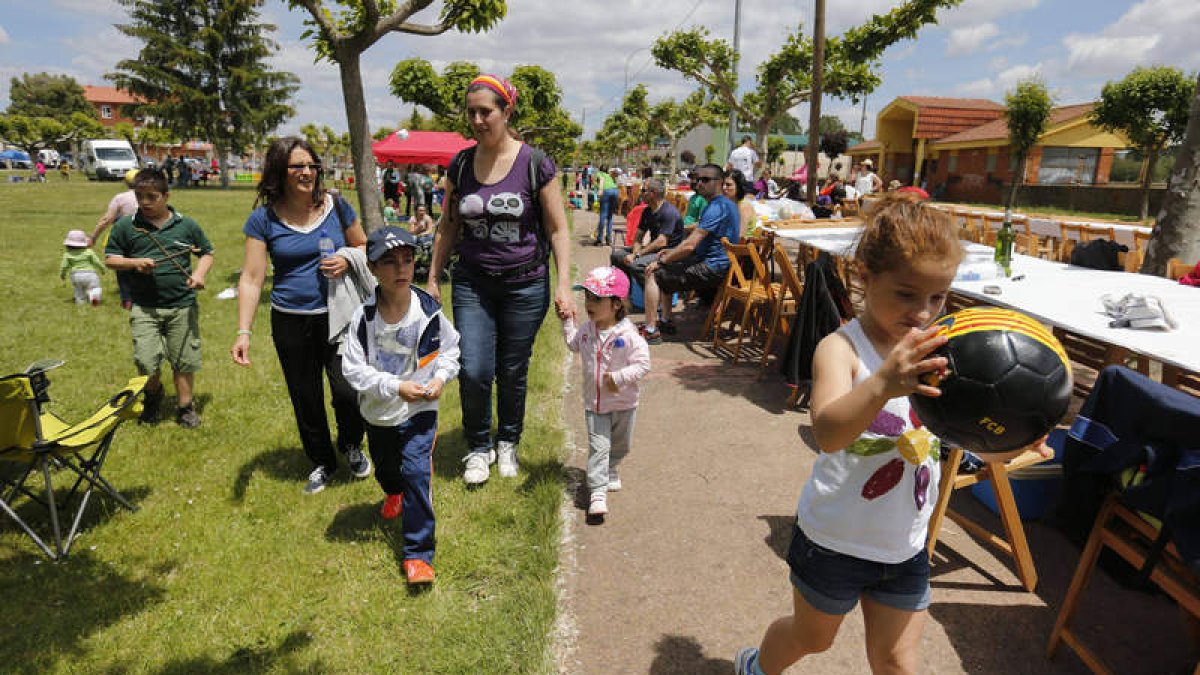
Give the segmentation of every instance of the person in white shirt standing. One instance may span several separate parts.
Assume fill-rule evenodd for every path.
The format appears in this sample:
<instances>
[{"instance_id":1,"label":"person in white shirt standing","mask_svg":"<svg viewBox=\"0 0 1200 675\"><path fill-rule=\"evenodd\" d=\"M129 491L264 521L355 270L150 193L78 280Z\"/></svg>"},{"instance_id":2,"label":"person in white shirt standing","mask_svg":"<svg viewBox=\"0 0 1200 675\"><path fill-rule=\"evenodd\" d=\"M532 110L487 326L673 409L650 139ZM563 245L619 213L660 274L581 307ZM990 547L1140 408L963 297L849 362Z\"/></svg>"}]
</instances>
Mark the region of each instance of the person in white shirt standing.
<instances>
[{"instance_id":1,"label":"person in white shirt standing","mask_svg":"<svg viewBox=\"0 0 1200 675\"><path fill-rule=\"evenodd\" d=\"M748 192L753 190L752 184L756 176L756 170L762 166L762 162L753 145L750 135L744 135L741 140L741 144L730 153L727 163L726 171L733 170L739 170L752 185L745 186Z\"/></svg>"},{"instance_id":2,"label":"person in white shirt standing","mask_svg":"<svg viewBox=\"0 0 1200 675\"><path fill-rule=\"evenodd\" d=\"M869 159L865 159L862 163L861 167L854 182L854 187L859 194L863 196L882 191L883 186L882 181L873 170L873 162Z\"/></svg>"}]
</instances>

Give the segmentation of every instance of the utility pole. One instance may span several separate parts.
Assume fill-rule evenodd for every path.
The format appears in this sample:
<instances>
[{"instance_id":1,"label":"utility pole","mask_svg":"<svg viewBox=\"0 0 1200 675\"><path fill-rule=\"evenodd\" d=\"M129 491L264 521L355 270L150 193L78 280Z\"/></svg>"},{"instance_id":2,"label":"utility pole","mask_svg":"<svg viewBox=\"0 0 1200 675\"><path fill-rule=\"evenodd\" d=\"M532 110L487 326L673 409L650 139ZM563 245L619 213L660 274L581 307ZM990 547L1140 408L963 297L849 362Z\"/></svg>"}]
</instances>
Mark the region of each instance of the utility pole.
<instances>
[{"instance_id":1,"label":"utility pole","mask_svg":"<svg viewBox=\"0 0 1200 675\"><path fill-rule=\"evenodd\" d=\"M825 21L825 0L815 0L814 32L813 36L814 50L812 84L812 90L810 98L810 117L808 145L805 154L808 167L806 186L806 195L810 204L816 205L816 188L819 158L819 123L822 97L825 50L824 25Z\"/></svg>"},{"instance_id":2,"label":"utility pole","mask_svg":"<svg viewBox=\"0 0 1200 675\"><path fill-rule=\"evenodd\" d=\"M867 96L864 94L862 108L862 113L860 121L860 127L859 134L865 141L865 126L867 103Z\"/></svg>"},{"instance_id":3,"label":"utility pole","mask_svg":"<svg viewBox=\"0 0 1200 675\"><path fill-rule=\"evenodd\" d=\"M735 0L734 32L733 47L735 59L735 80L737 73L738 65L740 65L740 26L741 0ZM728 148L727 153L735 148L737 120L737 114L736 109L731 108L729 116L728 141ZM735 90L734 95L738 93Z\"/></svg>"}]
</instances>

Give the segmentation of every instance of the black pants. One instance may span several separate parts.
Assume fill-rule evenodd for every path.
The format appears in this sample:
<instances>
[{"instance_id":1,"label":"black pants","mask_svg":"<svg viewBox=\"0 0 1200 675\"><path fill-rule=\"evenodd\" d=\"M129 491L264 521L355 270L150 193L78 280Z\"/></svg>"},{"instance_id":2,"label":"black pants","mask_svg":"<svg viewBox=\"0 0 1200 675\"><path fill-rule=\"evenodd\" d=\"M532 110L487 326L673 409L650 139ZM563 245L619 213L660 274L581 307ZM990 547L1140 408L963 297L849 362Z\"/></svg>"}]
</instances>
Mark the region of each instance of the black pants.
<instances>
[{"instance_id":1,"label":"black pants","mask_svg":"<svg viewBox=\"0 0 1200 675\"><path fill-rule=\"evenodd\" d=\"M337 346L328 343L328 318L326 314L312 315L289 314L273 309L271 313L272 335L292 403L302 445L306 454L315 465L324 466L331 475L336 470L337 461L325 411L322 370L329 381L337 426L337 447L344 452L350 448L360 446L364 435L365 425L358 410L356 393L343 376Z\"/></svg>"}]
</instances>

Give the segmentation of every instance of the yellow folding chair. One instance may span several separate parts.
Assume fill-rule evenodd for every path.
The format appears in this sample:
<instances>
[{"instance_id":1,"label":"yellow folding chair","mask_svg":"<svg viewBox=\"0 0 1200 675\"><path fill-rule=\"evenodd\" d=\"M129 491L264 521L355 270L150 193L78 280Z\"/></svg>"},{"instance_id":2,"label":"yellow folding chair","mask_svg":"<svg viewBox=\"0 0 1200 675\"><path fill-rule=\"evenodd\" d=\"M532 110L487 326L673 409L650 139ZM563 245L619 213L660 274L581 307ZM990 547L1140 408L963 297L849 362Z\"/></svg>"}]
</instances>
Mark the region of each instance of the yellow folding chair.
<instances>
[{"instance_id":1,"label":"yellow folding chair","mask_svg":"<svg viewBox=\"0 0 1200 675\"><path fill-rule=\"evenodd\" d=\"M23 372L0 378L0 462L8 465L0 476L0 507L53 561L65 557L79 532L79 527L93 494L97 490L130 510L137 510L106 479L102 473L116 430L124 420L137 418L141 408L139 400L148 378L143 376L133 378L86 419L72 425L45 408L49 400L47 371L62 365L62 361L42 361L32 365ZM14 508L22 497L40 504L48 511L50 523L49 542ZM55 492L54 475L65 471L74 482L64 496ZM71 516L71 526L64 537L60 524L60 512ZM41 495L29 485L40 478L44 486Z\"/></svg>"}]
</instances>

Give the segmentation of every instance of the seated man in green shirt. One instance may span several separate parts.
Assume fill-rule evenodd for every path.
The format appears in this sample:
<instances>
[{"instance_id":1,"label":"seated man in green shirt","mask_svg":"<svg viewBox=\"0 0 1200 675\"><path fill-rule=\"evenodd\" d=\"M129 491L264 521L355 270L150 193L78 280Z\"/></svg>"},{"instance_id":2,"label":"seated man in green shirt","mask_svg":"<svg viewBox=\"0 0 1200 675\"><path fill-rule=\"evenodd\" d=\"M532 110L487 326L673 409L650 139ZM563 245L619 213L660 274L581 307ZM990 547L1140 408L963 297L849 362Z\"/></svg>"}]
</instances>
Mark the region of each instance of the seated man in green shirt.
<instances>
[{"instance_id":1,"label":"seated man in green shirt","mask_svg":"<svg viewBox=\"0 0 1200 675\"><path fill-rule=\"evenodd\" d=\"M194 373L202 367L196 291L204 288L205 278L213 263L213 247L198 224L190 218L179 214L167 203L169 191L164 172L157 169L144 169L137 173L132 185L138 204L137 213L119 219L114 226L105 249L105 264L112 270L132 270L129 280L133 304L130 321L134 347L133 359L140 373L150 377L146 387L142 422L156 422L164 390L160 377L160 367L164 358L171 363L178 401L177 422L186 428L195 428L201 423L193 402ZM191 255L198 255L195 271L191 266Z\"/></svg>"}]
</instances>

